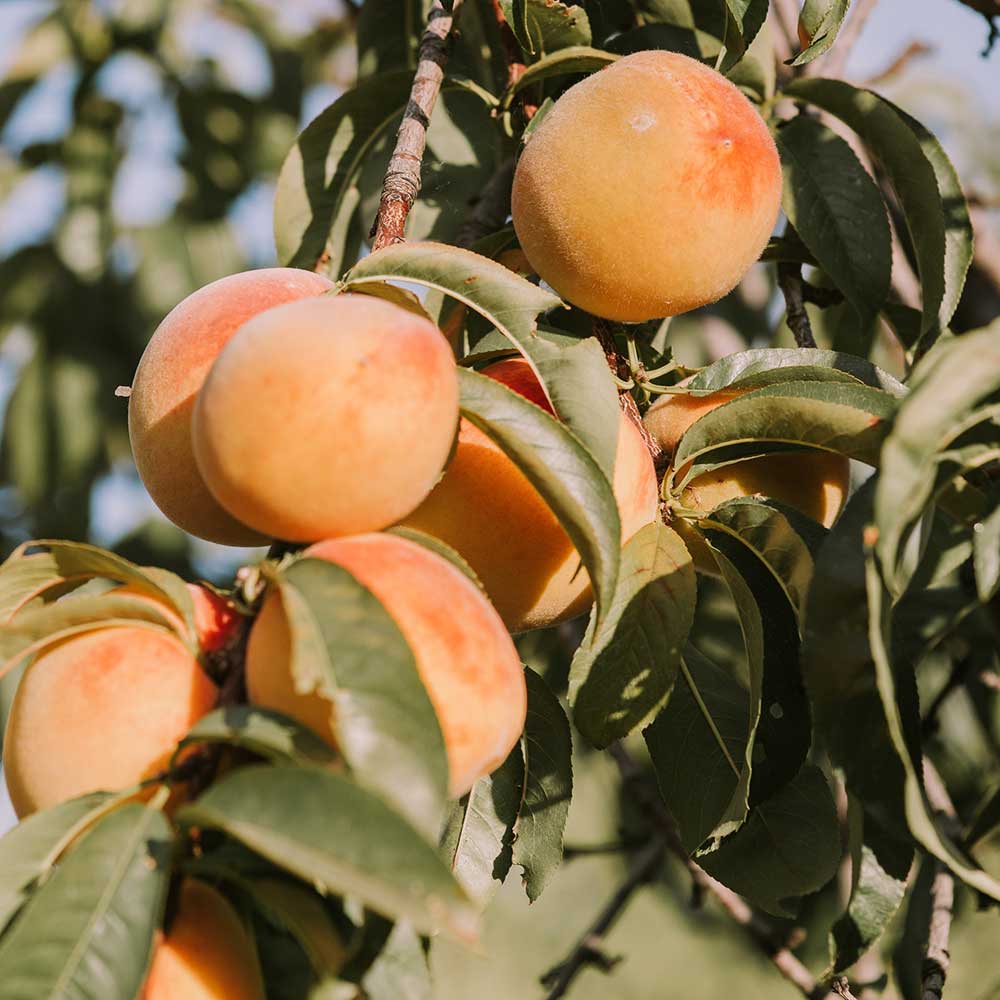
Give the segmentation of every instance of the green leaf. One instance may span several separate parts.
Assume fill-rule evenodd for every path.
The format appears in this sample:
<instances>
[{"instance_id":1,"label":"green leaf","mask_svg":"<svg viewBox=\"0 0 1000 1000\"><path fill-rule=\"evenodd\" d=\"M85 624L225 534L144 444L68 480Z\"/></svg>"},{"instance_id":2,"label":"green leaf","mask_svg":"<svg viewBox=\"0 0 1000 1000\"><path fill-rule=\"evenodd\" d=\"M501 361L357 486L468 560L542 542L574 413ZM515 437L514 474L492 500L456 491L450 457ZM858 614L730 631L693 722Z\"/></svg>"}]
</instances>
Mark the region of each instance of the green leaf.
<instances>
[{"instance_id":1,"label":"green leaf","mask_svg":"<svg viewBox=\"0 0 1000 1000\"><path fill-rule=\"evenodd\" d=\"M885 585L879 574L874 551L866 545L865 562L865 578L869 610L868 636L875 667L877 685L891 739L904 771L904 804L907 823L916 841L930 854L946 865L952 873L972 888L995 900L1000 901L1000 883L984 871L973 858L942 829L924 791L919 754L915 755L908 739L900 707L896 677L890 657L891 618Z\"/></svg>"},{"instance_id":2,"label":"green leaf","mask_svg":"<svg viewBox=\"0 0 1000 1000\"><path fill-rule=\"evenodd\" d=\"M696 28L667 23L654 22L641 25L616 35L607 42L608 48L613 52L623 55L631 54L635 52L659 49L680 53L714 66L721 47L720 39L709 33Z\"/></svg>"},{"instance_id":3,"label":"green leaf","mask_svg":"<svg viewBox=\"0 0 1000 1000\"><path fill-rule=\"evenodd\" d=\"M595 594L598 618L602 619L611 605L618 574L620 554L620 525L616 503L608 481L589 453L565 427L540 408L498 382L461 367L459 373L461 414L490 438L518 467L554 512L579 553L590 578Z\"/></svg>"},{"instance_id":4,"label":"green leaf","mask_svg":"<svg viewBox=\"0 0 1000 1000\"><path fill-rule=\"evenodd\" d=\"M525 764L525 785L523 799L515 828L512 862L522 868L524 886L530 902L538 898L561 862L563 853L563 835L572 794L572 744L569 723L559 702L540 676L530 669L526 669L528 704L526 723L521 745Z\"/></svg>"},{"instance_id":5,"label":"green leaf","mask_svg":"<svg viewBox=\"0 0 1000 1000\"><path fill-rule=\"evenodd\" d=\"M762 26L768 14L769 0L721 0L725 18L725 27L722 41L726 51L719 68L724 74L738 63Z\"/></svg>"},{"instance_id":6,"label":"green leaf","mask_svg":"<svg viewBox=\"0 0 1000 1000\"><path fill-rule=\"evenodd\" d=\"M831 960L830 973L839 973L853 965L881 935L897 912L905 894L907 881L914 854L912 840L899 838L885 829L875 814L864 810L855 800L851 800L848 812L852 863L852 879L851 894L845 912L833 925L830 935Z\"/></svg>"},{"instance_id":7,"label":"green leaf","mask_svg":"<svg viewBox=\"0 0 1000 1000\"><path fill-rule=\"evenodd\" d=\"M590 24L587 14L581 6L564 4L556 0L500 0L504 14L522 48L527 52L545 54L569 47L589 46L592 40Z\"/></svg>"},{"instance_id":8,"label":"green leaf","mask_svg":"<svg viewBox=\"0 0 1000 1000\"><path fill-rule=\"evenodd\" d=\"M453 548L434 536L413 528L402 526L395 526L386 530L386 533L395 535L420 545L449 562L457 568L481 590L485 593L485 588L472 568L464 558Z\"/></svg>"},{"instance_id":9,"label":"green leaf","mask_svg":"<svg viewBox=\"0 0 1000 1000\"><path fill-rule=\"evenodd\" d=\"M572 661L569 685L569 699L575 724L585 738L602 749L644 723L669 696L680 668L681 651L693 621L696 597L696 583L692 558L678 533L663 523L654 523L641 528L624 547L614 598L602 625L595 629L592 624Z\"/></svg>"},{"instance_id":10,"label":"green leaf","mask_svg":"<svg viewBox=\"0 0 1000 1000\"><path fill-rule=\"evenodd\" d=\"M156 808L127 803L101 820L82 837L43 885L31 897L0 943L0 975L4 996L10 1000L37 1000L41 997L99 997L109 1000L133 1000L139 991L150 959L154 931L160 920L168 879L172 834L166 817Z\"/></svg>"},{"instance_id":11,"label":"green leaf","mask_svg":"<svg viewBox=\"0 0 1000 1000\"><path fill-rule=\"evenodd\" d=\"M359 9L356 31L358 78L362 80L389 71L408 71L411 77L416 68L419 43L425 24L423 0L367 0Z\"/></svg>"},{"instance_id":12,"label":"green leaf","mask_svg":"<svg viewBox=\"0 0 1000 1000\"><path fill-rule=\"evenodd\" d=\"M506 877L512 862L513 831L524 795L525 767L521 750L518 745L496 771L476 781L469 793L453 805L442 836L441 850L455 876L471 898L481 906L485 906Z\"/></svg>"},{"instance_id":13,"label":"green leaf","mask_svg":"<svg viewBox=\"0 0 1000 1000\"><path fill-rule=\"evenodd\" d=\"M260 765L241 768L211 786L198 800L181 808L175 819L184 827L216 828L327 894L349 895L391 919L408 919L418 930L429 932L441 927L465 940L475 936L476 912L434 849L410 823L379 798L344 776L322 768L279 765Z\"/></svg>"},{"instance_id":14,"label":"green leaf","mask_svg":"<svg viewBox=\"0 0 1000 1000\"><path fill-rule=\"evenodd\" d=\"M687 384L691 390L717 390L729 387L757 387L779 381L809 380L818 374L817 369L829 369L841 372L866 385L881 389L893 396L901 397L906 394L906 387L892 376L866 360L846 353L810 348L765 348L747 350L729 355L701 370Z\"/></svg>"},{"instance_id":15,"label":"green leaf","mask_svg":"<svg viewBox=\"0 0 1000 1000\"><path fill-rule=\"evenodd\" d=\"M748 802L751 808L793 778L806 756L810 743L810 714L799 668L799 637L796 616L780 585L754 552L733 536L718 532L707 532L706 537L733 598L743 634L749 673L751 730L746 749L746 770L751 773Z\"/></svg>"},{"instance_id":16,"label":"green leaf","mask_svg":"<svg viewBox=\"0 0 1000 1000\"><path fill-rule=\"evenodd\" d=\"M862 316L876 312L888 296L891 274L891 240L886 207L877 186L846 142L815 119L800 115L782 127L776 137L783 167L783 207L791 223L822 269Z\"/></svg>"},{"instance_id":17,"label":"green leaf","mask_svg":"<svg viewBox=\"0 0 1000 1000\"><path fill-rule=\"evenodd\" d=\"M338 760L336 753L310 729L293 719L280 713L250 705L236 704L217 709L199 719L178 745L177 755L189 746L209 743L224 744L238 747L277 763L328 764Z\"/></svg>"},{"instance_id":18,"label":"green leaf","mask_svg":"<svg viewBox=\"0 0 1000 1000\"><path fill-rule=\"evenodd\" d=\"M730 675L690 645L681 661L680 675L668 702L644 734L661 792L677 824L681 841L688 853L693 853L713 834L717 836L736 828L746 816L749 772L745 765L745 753L751 727L747 690Z\"/></svg>"},{"instance_id":19,"label":"green leaf","mask_svg":"<svg viewBox=\"0 0 1000 1000\"><path fill-rule=\"evenodd\" d=\"M973 554L977 591L980 601L985 604L995 595L1000 587L1000 504L996 504L987 516L973 526Z\"/></svg>"},{"instance_id":20,"label":"green leaf","mask_svg":"<svg viewBox=\"0 0 1000 1000\"><path fill-rule=\"evenodd\" d=\"M419 675L413 654L399 627L377 598L345 569L324 560L304 558L284 570L279 583L281 599L292 635L292 672L297 691L316 691L329 701L340 751L358 780L382 795L430 838L435 839L447 794L448 767L443 738L434 708Z\"/></svg>"},{"instance_id":21,"label":"green leaf","mask_svg":"<svg viewBox=\"0 0 1000 1000\"><path fill-rule=\"evenodd\" d=\"M809 41L805 48L792 59L787 61L789 65L798 66L807 64L830 49L834 43L849 9L851 0L806 0L799 14L798 25L800 37L804 34Z\"/></svg>"},{"instance_id":22,"label":"green leaf","mask_svg":"<svg viewBox=\"0 0 1000 1000\"><path fill-rule=\"evenodd\" d=\"M594 72L617 60L618 56L603 50L591 48L584 45L576 45L557 50L528 66L523 74L508 87L501 99L501 110L508 110L516 97L523 90L544 80L557 76Z\"/></svg>"},{"instance_id":23,"label":"green leaf","mask_svg":"<svg viewBox=\"0 0 1000 1000\"><path fill-rule=\"evenodd\" d=\"M766 911L781 916L794 916L793 900L822 888L835 875L841 854L839 826L834 801L825 777L818 768L807 764L793 780L754 810L742 828L722 843L718 850L698 857L698 862L709 874Z\"/></svg>"},{"instance_id":24,"label":"green leaf","mask_svg":"<svg viewBox=\"0 0 1000 1000\"><path fill-rule=\"evenodd\" d=\"M839 118L855 131L884 171L897 196L915 252L922 289L922 332L946 327L957 306L972 257L972 227L957 174L936 138L906 113L872 91L856 88L842 81L817 78L798 78L785 88L786 95L812 103Z\"/></svg>"},{"instance_id":25,"label":"green leaf","mask_svg":"<svg viewBox=\"0 0 1000 1000\"><path fill-rule=\"evenodd\" d=\"M894 593L899 593L904 583L897 566L908 530L933 496L937 469L960 434L989 416L983 408L1000 388L1000 345L998 339L999 324L941 343L911 372L911 392L900 407L882 451L882 471L875 499L875 523L879 531L877 551L887 582ZM963 471L959 466L951 474Z\"/></svg>"},{"instance_id":26,"label":"green leaf","mask_svg":"<svg viewBox=\"0 0 1000 1000\"><path fill-rule=\"evenodd\" d=\"M12 828L0 841L0 928L1 930L29 895L32 885L44 876L74 838L100 814L111 797L105 793L95 793L68 801L29 816Z\"/></svg>"},{"instance_id":27,"label":"green leaf","mask_svg":"<svg viewBox=\"0 0 1000 1000\"><path fill-rule=\"evenodd\" d=\"M362 979L363 997L367 1000L433 1000L434 994L424 943L407 923L401 922L392 927L385 943L371 967Z\"/></svg>"},{"instance_id":28,"label":"green leaf","mask_svg":"<svg viewBox=\"0 0 1000 1000\"><path fill-rule=\"evenodd\" d=\"M896 411L896 401L886 393L868 386L823 382L791 382L765 386L722 404L697 420L681 438L675 457L672 489L682 488L688 480L703 472L754 453L711 455L712 451L729 445L762 441L790 444L801 443L840 453L870 464L877 464L881 443L889 429L889 421ZM693 458L692 467L677 484L675 475Z\"/></svg>"},{"instance_id":29,"label":"green leaf","mask_svg":"<svg viewBox=\"0 0 1000 1000\"><path fill-rule=\"evenodd\" d=\"M771 572L797 616L802 614L813 571L813 553L825 534L825 529L796 511L769 500L761 500L751 497L742 497L723 503L698 521L704 532L723 532L737 539Z\"/></svg>"}]
</instances>

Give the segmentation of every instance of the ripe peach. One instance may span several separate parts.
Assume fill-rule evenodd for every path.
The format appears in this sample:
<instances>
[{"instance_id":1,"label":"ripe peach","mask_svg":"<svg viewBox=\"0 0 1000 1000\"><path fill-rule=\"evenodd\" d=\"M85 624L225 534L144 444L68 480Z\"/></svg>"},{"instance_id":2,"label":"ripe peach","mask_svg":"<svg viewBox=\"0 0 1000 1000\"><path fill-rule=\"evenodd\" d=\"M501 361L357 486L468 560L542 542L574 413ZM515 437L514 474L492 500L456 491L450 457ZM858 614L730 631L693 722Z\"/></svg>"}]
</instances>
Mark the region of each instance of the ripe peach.
<instances>
[{"instance_id":1,"label":"ripe peach","mask_svg":"<svg viewBox=\"0 0 1000 1000\"><path fill-rule=\"evenodd\" d=\"M220 893L201 882L187 878L181 883L178 907L166 935L157 944L140 1000L265 1000L265 990L257 954L251 938L233 907Z\"/></svg>"},{"instance_id":2,"label":"ripe peach","mask_svg":"<svg viewBox=\"0 0 1000 1000\"><path fill-rule=\"evenodd\" d=\"M683 490L680 499L681 505L706 513L725 501L743 496L765 495L785 503L830 528L844 505L850 481L850 466L847 458L839 454L817 450L776 454L741 461L695 477ZM706 413L748 391L744 389L724 389L702 397L685 394L664 395L647 411L644 421L647 430L666 452L674 452L681 437L692 424Z\"/></svg>"},{"instance_id":3,"label":"ripe peach","mask_svg":"<svg viewBox=\"0 0 1000 1000\"><path fill-rule=\"evenodd\" d=\"M246 320L274 306L305 297L317 296L333 287L329 280L312 272L290 268L271 268L236 274L218 280L191 294L170 312L157 329L140 359L129 401L129 432L138 473L153 500L168 518L187 532L215 542L236 545L257 545L268 539L237 521L218 504L205 485L195 463L191 441L191 421L196 397L210 368L225 343Z\"/></svg>"},{"instance_id":4,"label":"ripe peach","mask_svg":"<svg viewBox=\"0 0 1000 1000\"><path fill-rule=\"evenodd\" d=\"M570 539L551 510L520 470L484 433L462 419L458 446L444 476L424 503L405 520L403 524L435 536L459 552L477 574L508 628L514 633L547 626L584 612L592 601L589 578ZM658 515L658 495L655 469L638 427L623 412L620 422L613 486L621 517L623 542ZM489 366L482 371L551 413L552 407L534 373L524 358L513 358Z\"/></svg>"},{"instance_id":5,"label":"ripe peach","mask_svg":"<svg viewBox=\"0 0 1000 1000\"><path fill-rule=\"evenodd\" d=\"M630 323L683 312L717 300L733 288L759 256L773 229L780 205L782 181L778 154L765 122L742 93L719 73L684 55L663 51L642 51L623 58L570 88L558 101L529 140L516 168L512 198L513 224L519 240L535 271L567 300L599 316Z\"/></svg>"},{"instance_id":6,"label":"ripe peach","mask_svg":"<svg viewBox=\"0 0 1000 1000\"><path fill-rule=\"evenodd\" d=\"M13 806L19 818L90 791L122 789L154 774L166 765L176 744L196 720L213 708L219 692L181 641L163 630L136 625L101 628L69 638L42 651L29 665L19 685L11 707L3 750L4 771Z\"/></svg>"},{"instance_id":7,"label":"ripe peach","mask_svg":"<svg viewBox=\"0 0 1000 1000\"><path fill-rule=\"evenodd\" d=\"M460 797L476 780L499 766L522 734L526 712L526 689L520 658L498 615L474 583L452 564L418 544L390 534L368 534L324 541L307 549L305 555L342 566L375 594L398 625L409 644L441 727L449 763L451 796ZM331 704L315 691L296 691L290 669L290 634L278 591L267 597L250 635L246 661L247 688L250 702L294 716L336 746L336 725Z\"/></svg>"},{"instance_id":8,"label":"ripe peach","mask_svg":"<svg viewBox=\"0 0 1000 1000\"><path fill-rule=\"evenodd\" d=\"M441 332L427 320L383 300L362 294L308 299L278 307L248 322L221 352L199 396L193 423L194 449L199 468L212 493L236 518L260 531L286 540L307 541L384 528L409 513L431 490L451 450L458 417L458 385L453 355Z\"/></svg>"}]
</instances>

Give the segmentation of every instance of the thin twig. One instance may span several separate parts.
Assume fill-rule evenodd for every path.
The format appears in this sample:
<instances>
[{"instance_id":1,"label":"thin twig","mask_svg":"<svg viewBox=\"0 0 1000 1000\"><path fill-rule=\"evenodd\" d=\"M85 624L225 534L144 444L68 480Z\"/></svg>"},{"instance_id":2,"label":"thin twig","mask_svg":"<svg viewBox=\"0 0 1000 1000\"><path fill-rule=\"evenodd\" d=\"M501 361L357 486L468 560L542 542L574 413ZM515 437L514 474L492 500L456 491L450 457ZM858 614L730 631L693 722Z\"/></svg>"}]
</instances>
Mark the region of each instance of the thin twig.
<instances>
[{"instance_id":1,"label":"thin twig","mask_svg":"<svg viewBox=\"0 0 1000 1000\"><path fill-rule=\"evenodd\" d=\"M434 0L428 16L428 23L420 44L417 67L407 105L398 131L396 144L385 174L378 212L370 234L373 252L404 240L405 221L421 187L421 165L426 143L426 134L443 79L448 52L446 43L462 0L453 0L452 11L446 11L439 0Z\"/></svg>"},{"instance_id":2,"label":"thin twig","mask_svg":"<svg viewBox=\"0 0 1000 1000\"><path fill-rule=\"evenodd\" d=\"M696 895L710 893L736 922L744 928L784 978L795 985L807 1000L854 1000L844 981L830 988L818 982L784 943L777 942L769 927L740 896L708 875L689 855L681 842L674 819L654 786L647 780L640 767L619 742L608 748L617 765L625 786L663 839L667 847L686 867L692 878Z\"/></svg>"},{"instance_id":3,"label":"thin twig","mask_svg":"<svg viewBox=\"0 0 1000 1000\"><path fill-rule=\"evenodd\" d=\"M778 283L786 302L787 323L799 348L816 348L816 344L806 310L802 276L800 264L780 261L777 265Z\"/></svg>"},{"instance_id":4,"label":"thin twig","mask_svg":"<svg viewBox=\"0 0 1000 1000\"><path fill-rule=\"evenodd\" d=\"M621 958L617 956L609 956L602 947L604 935L621 913L636 890L653 879L662 865L666 849L666 845L662 837L657 836L651 839L636 856L625 879L584 934L580 938L568 957L541 977L542 984L548 989L547 1000L557 1000L565 995L576 976L587 965L596 964L605 971L610 971Z\"/></svg>"},{"instance_id":5,"label":"thin twig","mask_svg":"<svg viewBox=\"0 0 1000 1000\"><path fill-rule=\"evenodd\" d=\"M935 872L931 890L931 910L926 951L922 968L922 1000L941 1000L950 964L949 940L954 908L955 879L949 869L939 861L935 861ZM961 837L961 823L947 790L935 766L929 758L925 757L923 770L925 791L930 804L939 817L948 833L954 837Z\"/></svg>"}]
</instances>

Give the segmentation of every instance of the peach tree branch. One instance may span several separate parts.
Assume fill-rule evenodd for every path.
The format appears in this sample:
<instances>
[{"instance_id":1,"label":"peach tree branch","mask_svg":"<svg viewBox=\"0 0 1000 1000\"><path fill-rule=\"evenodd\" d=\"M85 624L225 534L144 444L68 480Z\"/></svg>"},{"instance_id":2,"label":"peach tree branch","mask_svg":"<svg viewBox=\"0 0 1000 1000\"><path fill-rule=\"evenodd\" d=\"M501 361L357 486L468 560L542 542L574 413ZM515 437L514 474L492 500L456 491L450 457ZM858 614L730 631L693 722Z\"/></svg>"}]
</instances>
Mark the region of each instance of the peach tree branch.
<instances>
[{"instance_id":1,"label":"peach tree branch","mask_svg":"<svg viewBox=\"0 0 1000 1000\"><path fill-rule=\"evenodd\" d=\"M373 251L404 240L405 221L421 188L421 164L426 145L426 134L443 79L448 55L448 40L462 0L454 0L450 11L445 9L440 0L434 0L418 52L418 63L406 108L397 135L397 140L384 177L378 212L370 234Z\"/></svg>"}]
</instances>

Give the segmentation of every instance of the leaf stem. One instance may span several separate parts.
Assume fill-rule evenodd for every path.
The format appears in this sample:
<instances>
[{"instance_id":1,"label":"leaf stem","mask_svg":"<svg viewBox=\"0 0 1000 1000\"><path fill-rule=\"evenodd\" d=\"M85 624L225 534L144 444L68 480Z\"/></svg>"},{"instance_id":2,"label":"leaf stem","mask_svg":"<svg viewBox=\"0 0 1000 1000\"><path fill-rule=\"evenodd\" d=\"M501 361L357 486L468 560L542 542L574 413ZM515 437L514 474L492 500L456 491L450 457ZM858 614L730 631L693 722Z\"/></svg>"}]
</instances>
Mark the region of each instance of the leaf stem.
<instances>
[{"instance_id":1,"label":"leaf stem","mask_svg":"<svg viewBox=\"0 0 1000 1000\"><path fill-rule=\"evenodd\" d=\"M378 212L370 234L373 252L395 243L403 242L405 221L421 187L421 165L426 143L426 134L443 79L448 55L447 41L462 0L453 0L451 11L446 11L439 0L434 0L428 15L427 26L420 43L418 63L406 109L398 131L396 144L385 174Z\"/></svg>"}]
</instances>

